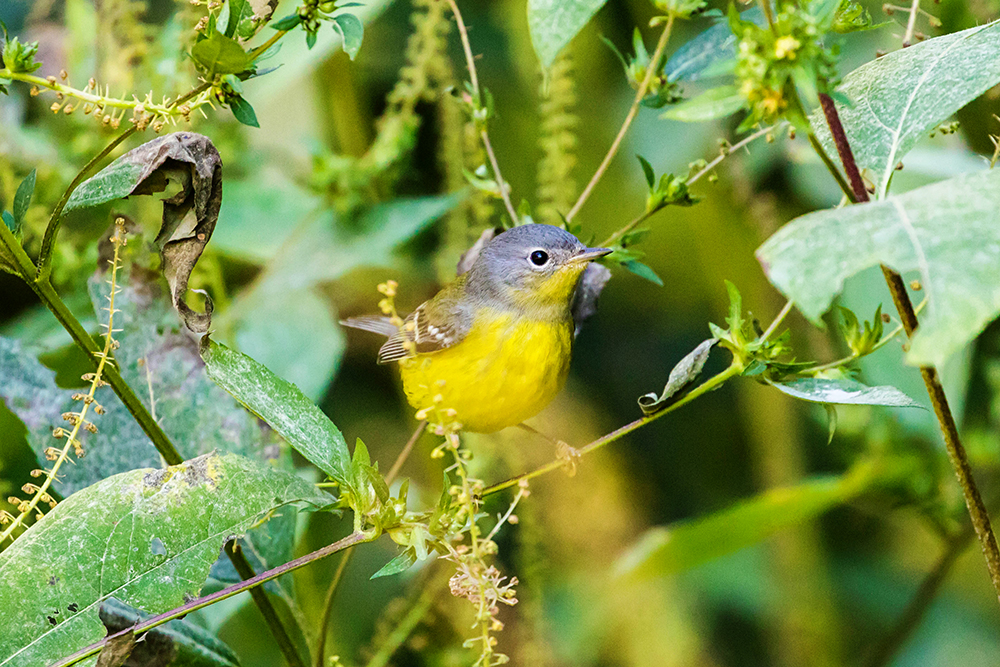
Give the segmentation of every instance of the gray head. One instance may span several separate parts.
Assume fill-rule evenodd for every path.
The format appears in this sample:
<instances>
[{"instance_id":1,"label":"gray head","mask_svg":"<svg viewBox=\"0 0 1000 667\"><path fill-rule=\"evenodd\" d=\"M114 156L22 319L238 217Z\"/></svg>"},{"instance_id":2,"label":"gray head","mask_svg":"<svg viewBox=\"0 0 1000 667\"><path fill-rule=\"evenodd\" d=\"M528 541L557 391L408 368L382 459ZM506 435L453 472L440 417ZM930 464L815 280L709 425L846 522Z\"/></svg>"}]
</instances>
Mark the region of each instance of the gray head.
<instances>
[{"instance_id":1,"label":"gray head","mask_svg":"<svg viewBox=\"0 0 1000 667\"><path fill-rule=\"evenodd\" d=\"M467 288L472 295L494 302L498 301L506 305L535 310L568 310L578 281L588 262L608 254L611 250L603 248L587 248L573 235L558 227L541 224L528 224L515 227L494 237L483 249L470 270Z\"/></svg>"}]
</instances>

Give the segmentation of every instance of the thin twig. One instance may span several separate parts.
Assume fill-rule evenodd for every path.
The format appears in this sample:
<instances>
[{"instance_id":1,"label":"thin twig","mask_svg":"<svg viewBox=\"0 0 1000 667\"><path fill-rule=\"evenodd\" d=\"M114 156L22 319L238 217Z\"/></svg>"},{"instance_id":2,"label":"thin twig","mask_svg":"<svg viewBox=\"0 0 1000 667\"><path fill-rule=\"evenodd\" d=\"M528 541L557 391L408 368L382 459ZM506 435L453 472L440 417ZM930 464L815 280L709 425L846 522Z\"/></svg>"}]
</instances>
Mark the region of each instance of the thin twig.
<instances>
[{"instance_id":1,"label":"thin twig","mask_svg":"<svg viewBox=\"0 0 1000 667\"><path fill-rule=\"evenodd\" d=\"M953 539L932 569L921 583L915 595L890 632L882 641L865 663L866 667L884 667L890 663L892 659L921 622L956 560L965 550L975 534L971 527Z\"/></svg>"},{"instance_id":2,"label":"thin twig","mask_svg":"<svg viewBox=\"0 0 1000 667\"><path fill-rule=\"evenodd\" d=\"M686 184L690 186L712 170L728 156L739 150L758 138L772 131L780 130L781 124L762 129L749 135L730 147L727 151L722 152L699 171L688 179ZM602 247L610 247L619 239L656 213L664 209L658 209L651 211L645 211L623 227L613 233L598 246Z\"/></svg>"},{"instance_id":3,"label":"thin twig","mask_svg":"<svg viewBox=\"0 0 1000 667\"><path fill-rule=\"evenodd\" d=\"M739 364L734 363L727 369L709 379L679 400L660 411L635 420L597 439L580 449L576 451L576 457L580 457L613 442L647 424L689 403L704 394L717 388L727 380L739 374L742 370ZM486 488L479 497L485 497L519 484L523 480L529 480L542 475L564 467L567 463L566 458L558 458L531 471Z\"/></svg>"},{"instance_id":4,"label":"thin twig","mask_svg":"<svg viewBox=\"0 0 1000 667\"><path fill-rule=\"evenodd\" d=\"M329 624L336 592L353 553L349 551L344 554L330 582L324 601L324 608L318 628L318 639L316 648L315 667L323 667L325 660L326 629ZM414 447L427 426L427 420L422 420L398 455L385 479L386 485L391 485L395 480Z\"/></svg>"},{"instance_id":5,"label":"thin twig","mask_svg":"<svg viewBox=\"0 0 1000 667\"><path fill-rule=\"evenodd\" d=\"M393 630L365 667L385 667L395 652L409 636L427 613L433 603L434 595L429 589L425 589L421 594L414 605Z\"/></svg>"},{"instance_id":6,"label":"thin twig","mask_svg":"<svg viewBox=\"0 0 1000 667\"><path fill-rule=\"evenodd\" d=\"M759 340L762 342L767 340L774 332L789 313L794 305L792 301L787 301L778 314L761 336Z\"/></svg>"},{"instance_id":7,"label":"thin twig","mask_svg":"<svg viewBox=\"0 0 1000 667\"><path fill-rule=\"evenodd\" d=\"M485 122L474 118L474 122L478 125L479 133L491 165L494 176L499 188L501 197L514 225L519 224L519 218L510 198L506 182L502 176L498 162L487 132ZM456 21L470 77L470 81L476 98L476 105L481 104L482 98L473 54L467 28L455 0L447 0Z\"/></svg>"},{"instance_id":8,"label":"thin twig","mask_svg":"<svg viewBox=\"0 0 1000 667\"><path fill-rule=\"evenodd\" d=\"M306 663L302 659L263 587L249 588L249 593L265 621L289 667L305 667ZM252 567L234 539L225 543L224 549L239 577L245 581L252 580L255 576Z\"/></svg>"},{"instance_id":9,"label":"thin twig","mask_svg":"<svg viewBox=\"0 0 1000 667\"><path fill-rule=\"evenodd\" d=\"M118 146L133 134L137 132L137 126L133 125L127 129L113 140L99 153L86 164L71 182L54 208L44 232L39 253L36 279L45 280L51 272L51 259L57 233L60 225L62 213L72 194L79 185L87 178L94 168Z\"/></svg>"},{"instance_id":10,"label":"thin twig","mask_svg":"<svg viewBox=\"0 0 1000 667\"><path fill-rule=\"evenodd\" d=\"M106 637L101 640L82 649L52 665L52 667L68 667L100 652L107 643L120 637L132 633L140 635L155 627L210 605L261 585L313 562L343 550L374 539L378 535L362 532L355 532L339 541L277 567L258 574L252 578L225 588L212 594L194 599L179 607L152 617L135 625Z\"/></svg>"},{"instance_id":11,"label":"thin twig","mask_svg":"<svg viewBox=\"0 0 1000 667\"><path fill-rule=\"evenodd\" d=\"M906 31L903 38L902 45L905 48L910 46L914 37L916 18L919 11L920 0L912 0L911 6L908 12L910 14L907 22Z\"/></svg>"},{"instance_id":12,"label":"thin twig","mask_svg":"<svg viewBox=\"0 0 1000 667\"><path fill-rule=\"evenodd\" d=\"M987 510L975 481L968 458L959 436L958 428L948 402L936 368L932 366L921 366L920 371L938 421L954 471L962 489L967 508L980 543L994 589L1000 599L1000 553ZM858 201L869 202L869 195L865 188L834 102L827 94L820 94L820 99L833 139ZM898 273L886 265L882 265L882 270L901 320L908 337L912 336L918 325L917 316L902 278Z\"/></svg>"},{"instance_id":13,"label":"thin twig","mask_svg":"<svg viewBox=\"0 0 1000 667\"><path fill-rule=\"evenodd\" d=\"M346 551L340 560L328 588L324 602L324 608L319 624L314 667L323 667L326 663L325 657L327 628L329 624L336 592L351 559L352 551Z\"/></svg>"},{"instance_id":14,"label":"thin twig","mask_svg":"<svg viewBox=\"0 0 1000 667\"><path fill-rule=\"evenodd\" d=\"M391 485L398 475L403 465L417 442L423 433L427 425L427 420L422 420L400 452L385 479L387 485Z\"/></svg>"},{"instance_id":15,"label":"thin twig","mask_svg":"<svg viewBox=\"0 0 1000 667\"><path fill-rule=\"evenodd\" d=\"M652 81L659 69L659 62L663 55L671 33L675 17L671 14L667 19L666 24L651 58L646 74L637 91L632 104L618 133L603 160L569 212L565 215L568 222L572 220L589 197L594 188L603 176L619 148L627 132L638 113L642 101L645 97Z\"/></svg>"}]
</instances>

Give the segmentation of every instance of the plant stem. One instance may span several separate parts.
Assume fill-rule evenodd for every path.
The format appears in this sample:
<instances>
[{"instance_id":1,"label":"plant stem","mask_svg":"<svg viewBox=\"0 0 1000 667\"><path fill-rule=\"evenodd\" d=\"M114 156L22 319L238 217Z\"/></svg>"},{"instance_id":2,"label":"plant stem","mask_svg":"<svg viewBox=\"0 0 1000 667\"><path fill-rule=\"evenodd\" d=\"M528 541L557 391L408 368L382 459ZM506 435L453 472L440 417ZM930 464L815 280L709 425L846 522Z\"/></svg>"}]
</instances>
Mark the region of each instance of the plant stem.
<instances>
[{"instance_id":1,"label":"plant stem","mask_svg":"<svg viewBox=\"0 0 1000 667\"><path fill-rule=\"evenodd\" d=\"M766 341L774 332L789 313L794 305L792 301L788 300L784 305L778 314L760 337L761 342Z\"/></svg>"},{"instance_id":2,"label":"plant stem","mask_svg":"<svg viewBox=\"0 0 1000 667\"><path fill-rule=\"evenodd\" d=\"M249 593L262 615L289 667L306 667L293 642L265 591L262 587L249 588ZM229 540L224 546L225 551L240 578L246 581L253 579L255 575L251 566L237 544L237 540Z\"/></svg>"},{"instance_id":3,"label":"plant stem","mask_svg":"<svg viewBox=\"0 0 1000 667\"><path fill-rule=\"evenodd\" d=\"M43 235L38 259L37 278L46 281L51 272L51 259L57 233L60 225L62 213L72 194L79 185L86 179L96 166L118 146L133 134L137 132L137 128L134 124L117 137L85 165L71 182L54 208Z\"/></svg>"},{"instance_id":4,"label":"plant stem","mask_svg":"<svg viewBox=\"0 0 1000 667\"><path fill-rule=\"evenodd\" d=\"M498 162L487 132L485 120L474 118L476 124L487 155L505 207L514 225L519 224L519 218L510 198L506 182L502 176ZM482 98L473 54L467 28L455 0L447 0L456 21L470 77L470 81L476 98L475 103L477 107L481 104Z\"/></svg>"},{"instance_id":5,"label":"plant stem","mask_svg":"<svg viewBox=\"0 0 1000 667\"><path fill-rule=\"evenodd\" d=\"M47 279L36 278L37 269L6 225L0 225L0 241L9 249L17 264L22 277L84 352L96 368L99 362L101 350L91 336L74 316ZM170 466L182 463L183 459L170 440L114 366L110 364L103 369L104 377L165 460Z\"/></svg>"},{"instance_id":6,"label":"plant stem","mask_svg":"<svg viewBox=\"0 0 1000 667\"><path fill-rule=\"evenodd\" d=\"M884 667L890 663L893 657L920 623L954 563L967 547L974 535L974 531L970 528L953 539L932 569L921 583L915 595L890 632L882 641L865 663L866 667Z\"/></svg>"},{"instance_id":7,"label":"plant stem","mask_svg":"<svg viewBox=\"0 0 1000 667\"><path fill-rule=\"evenodd\" d=\"M661 34L655 50L650 60L646 74L637 91L631 106L619 131L603 160L569 212L565 215L568 222L572 220L589 197L596 185L603 176L617 152L624 137L638 113L642 101L645 97L652 81L659 69L659 65L670 37L674 21L674 15L670 14L667 18L666 24Z\"/></svg>"},{"instance_id":8,"label":"plant stem","mask_svg":"<svg viewBox=\"0 0 1000 667\"><path fill-rule=\"evenodd\" d=\"M689 178L686 183L689 187L714 168L727 157L756 139L774 130L780 129L778 125L761 129L746 137L730 147L729 150L721 153L698 172ZM651 211L645 211L620 229L613 233L606 239L598 245L602 247L609 247L622 237L661 209Z\"/></svg>"},{"instance_id":9,"label":"plant stem","mask_svg":"<svg viewBox=\"0 0 1000 667\"><path fill-rule=\"evenodd\" d=\"M832 160L826 152L817 138L814 133L810 131L807 135L811 146L819 156L824 164L833 176L837 183L848 200L855 204L858 201L854 192Z\"/></svg>"},{"instance_id":10,"label":"plant stem","mask_svg":"<svg viewBox=\"0 0 1000 667\"><path fill-rule=\"evenodd\" d=\"M969 461L959 436L958 428L950 408L936 368L932 366L921 366L920 371L942 432L951 463L960 485L973 526L980 543L994 589L1000 599L1000 552L986 508L973 476ZM839 154L858 201L869 202L869 195L865 188L834 102L827 94L820 94L821 105ZM882 270L901 320L908 337L912 336L918 325L917 316L901 276L888 266L882 265Z\"/></svg>"},{"instance_id":11,"label":"plant stem","mask_svg":"<svg viewBox=\"0 0 1000 667\"><path fill-rule=\"evenodd\" d=\"M148 619L131 627L108 636L97 642L80 650L56 663L51 667L68 667L98 653L110 641L130 633L140 634L165 623L255 587L340 551L374 539L378 534L355 532L339 541L277 567L261 573L249 579L225 588L215 593L192 600L181 606Z\"/></svg>"},{"instance_id":12,"label":"plant stem","mask_svg":"<svg viewBox=\"0 0 1000 667\"><path fill-rule=\"evenodd\" d=\"M914 35L916 18L919 12L920 0L912 0L911 6L908 11L909 15L905 32L902 43L903 48L911 46Z\"/></svg>"},{"instance_id":13,"label":"plant stem","mask_svg":"<svg viewBox=\"0 0 1000 667\"><path fill-rule=\"evenodd\" d=\"M772 32L775 32L775 19L773 9L770 4L770 0L760 0L759 4L766 18L768 25Z\"/></svg>"},{"instance_id":14,"label":"plant stem","mask_svg":"<svg viewBox=\"0 0 1000 667\"><path fill-rule=\"evenodd\" d=\"M395 462L386 476L385 481L387 485L391 485L398 475L402 467L426 428L427 424L427 420L422 420L400 452Z\"/></svg>"},{"instance_id":15,"label":"plant stem","mask_svg":"<svg viewBox=\"0 0 1000 667\"><path fill-rule=\"evenodd\" d=\"M613 442L647 424L691 402L697 398L717 388L729 379L740 374L743 369L741 364L734 362L730 367L701 384L679 400L656 413L642 417L611 432L601 437L578 450L578 456L582 456ZM566 459L558 458L531 471L486 488L481 494L483 498L503 490L517 485L523 480L529 480L561 468L566 465Z\"/></svg>"},{"instance_id":16,"label":"plant stem","mask_svg":"<svg viewBox=\"0 0 1000 667\"><path fill-rule=\"evenodd\" d=\"M319 624L314 667L322 667L326 664L325 660L326 644L326 631L329 624L336 592L342 579L353 552L349 551L343 555L331 580L324 602L324 608Z\"/></svg>"}]
</instances>

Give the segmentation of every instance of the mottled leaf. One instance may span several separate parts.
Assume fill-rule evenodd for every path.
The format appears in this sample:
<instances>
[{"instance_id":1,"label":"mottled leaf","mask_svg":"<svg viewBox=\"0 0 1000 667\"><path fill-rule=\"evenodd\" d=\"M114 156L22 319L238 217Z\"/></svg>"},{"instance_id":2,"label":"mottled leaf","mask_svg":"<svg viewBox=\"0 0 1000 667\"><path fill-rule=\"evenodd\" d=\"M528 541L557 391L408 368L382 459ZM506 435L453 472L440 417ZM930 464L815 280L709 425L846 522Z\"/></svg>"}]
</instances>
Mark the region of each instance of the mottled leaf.
<instances>
[{"instance_id":1,"label":"mottled leaf","mask_svg":"<svg viewBox=\"0 0 1000 667\"><path fill-rule=\"evenodd\" d=\"M638 403L644 414L653 414L667 406L671 398L699 377L713 347L718 341L713 338L704 341L682 359L671 371L668 377L668 381L662 393L658 396L654 393L649 393L639 398Z\"/></svg>"},{"instance_id":2,"label":"mottled leaf","mask_svg":"<svg viewBox=\"0 0 1000 667\"><path fill-rule=\"evenodd\" d=\"M810 319L817 322L843 287L844 280L865 268L885 264L900 272L916 272L928 301L907 357L909 363L939 365L980 333L1000 312L1000 172L988 171L965 175L876 202L810 213L784 226L756 251L770 281L779 289Z\"/></svg>"},{"instance_id":3,"label":"mottled leaf","mask_svg":"<svg viewBox=\"0 0 1000 667\"><path fill-rule=\"evenodd\" d=\"M313 486L290 473L280 472L235 455L209 454L166 469L139 469L109 478L66 499L0 554L0 608L4 609L4 632L0 634L0 667L45 665L103 637L106 631L98 616L101 604L112 596L131 606L153 614L172 609L198 594L226 539L242 533L271 512L298 500L320 505L326 501ZM155 539L165 551L151 549Z\"/></svg>"},{"instance_id":4,"label":"mottled leaf","mask_svg":"<svg viewBox=\"0 0 1000 667\"><path fill-rule=\"evenodd\" d=\"M664 67L664 71L669 81L694 81L712 76L721 63L734 63L736 55L735 47L737 40L731 29L727 20L722 19L682 45L669 57ZM763 25L767 22L760 8L755 7L740 13L741 20Z\"/></svg>"},{"instance_id":5,"label":"mottled leaf","mask_svg":"<svg viewBox=\"0 0 1000 667\"><path fill-rule=\"evenodd\" d=\"M167 179L174 180L182 186L180 192L163 202L163 218L156 244L162 251L163 271L169 283L173 302L188 328L199 333L207 331L211 321L211 308L204 313L197 313L188 306L185 298L190 274L210 239L218 218L222 197L221 160L215 147L207 137L195 133L179 132L154 139L130 151L78 187L66 205L66 211L93 206L131 195L163 191ZM183 220L193 208L196 226L192 229Z\"/></svg>"},{"instance_id":6,"label":"mottled leaf","mask_svg":"<svg viewBox=\"0 0 1000 667\"><path fill-rule=\"evenodd\" d=\"M896 164L926 133L1000 81L1000 22L995 21L985 25L919 42L908 48L896 50L869 62L847 76L837 92L852 101L850 106L839 104L838 110L857 163L876 186L876 198L885 198ZM827 152L833 154L837 152L822 113L818 111L809 118Z\"/></svg>"},{"instance_id":7,"label":"mottled leaf","mask_svg":"<svg viewBox=\"0 0 1000 667\"><path fill-rule=\"evenodd\" d=\"M558 54L583 28L597 11L605 4L607 0L527 0L527 15L529 31L534 50L544 69L550 67Z\"/></svg>"},{"instance_id":8,"label":"mottled leaf","mask_svg":"<svg viewBox=\"0 0 1000 667\"><path fill-rule=\"evenodd\" d=\"M795 486L771 489L755 497L740 502L731 507L706 517L650 529L616 562L616 574L643 577L669 575L688 569L755 544L778 532L818 516L835 506L856 497L882 480L897 475L899 471L879 469L869 463L862 463L842 477L827 476L814 479Z\"/></svg>"},{"instance_id":9,"label":"mottled leaf","mask_svg":"<svg viewBox=\"0 0 1000 667\"><path fill-rule=\"evenodd\" d=\"M350 472L350 455L345 441L340 431L321 410L294 385L282 379L249 357L212 341L206 336L202 341L202 355L206 363L209 376L247 408L266 422L307 459L336 481L343 483L348 480Z\"/></svg>"},{"instance_id":10,"label":"mottled leaf","mask_svg":"<svg viewBox=\"0 0 1000 667\"><path fill-rule=\"evenodd\" d=\"M894 387L888 386L870 387L854 380L840 379L804 378L787 382L775 382L769 383L783 393L798 399L816 403L850 405L876 405L892 407L924 407Z\"/></svg>"}]
</instances>

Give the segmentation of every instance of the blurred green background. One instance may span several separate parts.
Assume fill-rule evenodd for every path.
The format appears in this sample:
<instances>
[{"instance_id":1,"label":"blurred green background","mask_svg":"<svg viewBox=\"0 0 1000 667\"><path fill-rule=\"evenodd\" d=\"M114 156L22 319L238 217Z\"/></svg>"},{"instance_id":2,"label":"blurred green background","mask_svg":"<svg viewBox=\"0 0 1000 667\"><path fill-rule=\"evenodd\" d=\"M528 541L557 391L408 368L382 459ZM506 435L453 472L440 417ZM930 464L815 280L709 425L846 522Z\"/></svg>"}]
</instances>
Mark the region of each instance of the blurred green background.
<instances>
[{"instance_id":1,"label":"blurred green background","mask_svg":"<svg viewBox=\"0 0 1000 667\"><path fill-rule=\"evenodd\" d=\"M500 647L518 665L867 665L946 548L923 509L934 503L954 525L967 519L931 412L843 407L834 441L827 445L827 414L747 379L740 379L583 460L573 478L559 473L538 479L518 511L519 523L501 532L499 566L520 580L518 605L505 611ZM225 164L224 202L218 229L192 280L216 301L218 336L298 383L340 427L349 442L361 437L386 471L415 424L392 367L375 365L377 337L337 327L336 319L376 310L375 285L390 277L400 282L398 304L406 311L432 295L453 268L440 211L415 220L412 208L383 235L371 234L363 213L372 202L441 194L450 188L441 165L440 105L417 103L421 126L389 192L374 185L350 212L322 184L331 164L366 151L402 66L412 10L410 3L372 0L357 10L367 29L360 55L351 63L328 28L310 52L300 34L289 34L273 61L280 69L243 85L262 128L240 126L224 108L194 119L191 128L212 138ZM779 226L799 214L839 202L839 190L802 138L759 141L721 163L715 184L703 179L694 189L705 200L691 208L669 207L652 218L642 250L665 286L617 271L575 348L572 376L564 393L530 424L577 447L639 416L637 397L661 389L673 365L708 335L707 322L722 323L728 305L724 279L740 287L745 305L766 325L785 302L763 276L752 252ZM3 0L0 15L12 33L41 43L42 76L67 70L78 87L94 74L114 91L175 95L195 83L182 49L194 23L186 0ZM910 450L928 463L911 487L868 494L743 550L676 574L624 580L612 576L612 567L648 528L711 514L767 489L795 484L812 475L841 473L864 452ZM543 78L528 37L524 0L461 0L482 82L496 99L490 134L515 200L536 201ZM37 168L38 185L27 223L27 246L34 250L53 204L72 177L112 136L85 117L50 114L51 96L31 97L17 84L0 102L0 206L8 208L20 179ZM574 191L587 181L608 148L633 97L615 55L597 38L602 34L625 51L637 25L651 47L653 6L645 0L611 0L570 46L575 92ZM1000 612L977 547L969 545L958 557L925 616L885 665L996 665L1000 654ZM735 141L732 124L681 124L643 108L610 169L578 217L584 237L603 238L642 212L647 191L635 153L662 171L684 174L691 161L716 155L720 137ZM386 539L355 556L334 610L330 640L346 665L363 664L430 577L428 567L370 583L368 577L396 552ZM988 503L997 500L1000 331L993 325L944 371ZM898 192L974 168L993 150L986 139L998 97L989 93L962 113L960 133L926 140L911 153L893 185ZM0 335L22 338L69 387L84 366L55 321L17 278L0 273ZM468 665L466 608L437 580L430 611L392 661L399 665ZM55 261L58 290L93 331L98 330L84 290L96 261L95 240L108 223L108 207L68 217ZM477 476L494 483L554 457L553 445L519 430L471 438ZM241 597L201 617L249 666L282 664L254 605ZM36 464L17 419L0 407L0 496L18 488ZM863 377L871 384L893 384L927 405L917 369L902 367L900 346L894 343L864 362ZM899 45L901 26L896 23L842 40L842 74ZM836 337L793 314L787 322L802 358L833 359L844 353ZM947 0L933 7L948 33L996 17L996 1ZM306 618L318 617L336 558L296 574L297 602ZM441 474L428 436L404 469L424 502L433 502ZM842 301L866 318L890 297L878 272L853 278ZM295 234L315 224L332 226L337 243L316 248L314 276L301 277ZM300 553L327 544L350 528L325 515L301 521ZM150 229L158 223L158 202L145 198L116 205ZM679 28L668 52L711 24L698 19ZM448 41L453 71L466 72L454 29ZM277 17L295 5L282 1Z\"/></svg>"}]
</instances>

